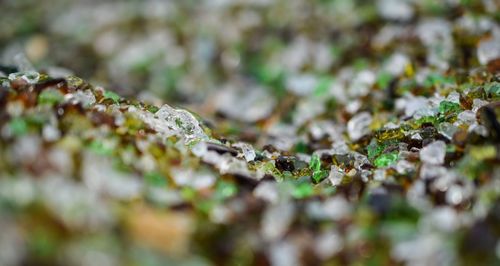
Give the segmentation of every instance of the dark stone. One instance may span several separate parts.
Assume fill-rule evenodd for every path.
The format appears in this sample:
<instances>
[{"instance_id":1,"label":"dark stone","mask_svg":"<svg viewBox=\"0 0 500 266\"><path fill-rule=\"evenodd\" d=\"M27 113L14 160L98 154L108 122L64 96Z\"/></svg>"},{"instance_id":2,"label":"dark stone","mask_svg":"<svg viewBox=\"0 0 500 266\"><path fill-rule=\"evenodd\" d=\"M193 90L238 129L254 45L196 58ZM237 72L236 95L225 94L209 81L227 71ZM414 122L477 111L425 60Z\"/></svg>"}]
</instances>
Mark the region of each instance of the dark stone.
<instances>
[{"instance_id":1,"label":"dark stone","mask_svg":"<svg viewBox=\"0 0 500 266\"><path fill-rule=\"evenodd\" d=\"M291 172L295 170L294 161L293 157L287 156L280 156L276 159L275 164L276 168L281 171L287 171Z\"/></svg>"}]
</instances>

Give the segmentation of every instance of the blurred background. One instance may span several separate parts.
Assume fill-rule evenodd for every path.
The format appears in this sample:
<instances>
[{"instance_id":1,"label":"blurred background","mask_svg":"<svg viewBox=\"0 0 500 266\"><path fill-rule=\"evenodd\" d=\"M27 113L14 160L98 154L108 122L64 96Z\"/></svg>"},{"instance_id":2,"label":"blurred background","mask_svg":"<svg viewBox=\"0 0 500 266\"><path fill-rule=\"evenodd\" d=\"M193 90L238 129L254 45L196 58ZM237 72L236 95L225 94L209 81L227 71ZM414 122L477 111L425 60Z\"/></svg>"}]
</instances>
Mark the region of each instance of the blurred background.
<instances>
[{"instance_id":1,"label":"blurred background","mask_svg":"<svg viewBox=\"0 0 500 266\"><path fill-rule=\"evenodd\" d=\"M16 176L0 179L0 265L53 265L52 260L72 265L121 265L127 258L138 262L126 265L166 265L164 258L146 248L138 248L141 241L169 256L191 252L195 255L182 265L222 265L267 264L292 266L302 258L312 265L333 258L332 264L379 265L394 263L454 265L454 259L471 254L470 266L481 260L499 262L500 243L497 239L500 204L492 199L498 195L498 173L492 165L498 162L498 146L476 146L475 159L462 156L469 126L478 129L476 110L487 103L485 94L472 90L478 83L464 81L488 79L486 68L497 74L500 68L500 2L496 0L145 0L117 1L101 0L0 0L0 76L30 67L58 78L72 74L130 99L183 107L200 114L216 140L228 141L259 153L277 160L238 160L229 167L224 160L214 157L226 168L279 173L280 179L292 177L288 168L312 169L310 153L330 149L340 151L342 168L330 168L336 181L345 169L352 181L337 195L326 181L324 193L316 195L307 175L283 184L284 195L271 183L253 190L235 181L241 179L201 163L191 155L135 132L135 123L130 128L134 139L108 128L106 121L121 113L114 103L108 106L109 118L95 111L61 118L61 128L69 127L75 134L60 135L53 108L45 105L53 125L43 125L42 136L30 134L27 121L12 118L8 128L21 128L16 142L0 138L0 165L12 158ZM394 129L422 109L421 119L436 116L441 105L463 115L457 126L447 122L437 129L429 122L418 131L411 132L411 142L418 145L460 132L457 147L446 146L447 155L456 154L462 164L430 168L439 178L435 183L417 178L419 164L414 157L401 166L403 174L410 168L413 178L403 178L384 162L379 169L362 161L368 158L358 152L355 158L343 154L352 149L365 151L374 159L385 150L390 152L389 165L398 160L397 151L406 154L410 137L379 146L369 132L374 129ZM39 169L50 161L67 176L82 169L83 182L53 176L51 168L43 179L35 173L24 176L25 168ZM476 178L450 182L452 167L480 172ZM47 145L45 128L54 129L58 145ZM376 186L365 186L360 175L372 171ZM108 156L137 168L141 174L126 171ZM383 194L376 182L392 178ZM469 97L468 110L462 110L459 103L464 95ZM103 191L85 183L102 181ZM201 186L183 181L198 176ZM148 208L133 208L143 197ZM27 111L38 114L43 109L37 106ZM452 203L445 205L444 195L451 195ZM426 197L437 205L421 205ZM260 196L267 205L254 205ZM368 167L356 173L355 164ZM15 208L3 202L22 202ZM43 208L30 209L38 200ZM478 184L477 195L468 188ZM268 203L284 197L283 204ZM489 220L475 219L489 213ZM87 122L87 115L97 121ZM181 265L174 260L169 265Z\"/></svg>"},{"instance_id":2,"label":"blurred background","mask_svg":"<svg viewBox=\"0 0 500 266\"><path fill-rule=\"evenodd\" d=\"M431 64L441 69L447 69L450 62L459 65L471 64L453 51L453 36L461 31L447 21L457 21L472 29L471 34L476 40L464 45L475 46L478 38L491 30L494 19L498 20L498 3L494 0L382 0L376 1L356 0L248 0L160 1L156 0L133 1L1 0L2 14L0 18L0 60L5 65L13 64L12 58L22 51L38 70L49 72L55 76L71 73L126 96L136 96L145 101L161 101L184 106L207 115L217 114L245 122L254 122L267 116L283 98L293 95L304 96L322 88L330 89L332 79L344 76L348 81L353 75L345 75L345 66L355 71L388 61L395 52L404 54L396 60L416 59L415 63ZM441 17L431 21L427 17ZM437 50L428 55L428 49Z\"/></svg>"}]
</instances>

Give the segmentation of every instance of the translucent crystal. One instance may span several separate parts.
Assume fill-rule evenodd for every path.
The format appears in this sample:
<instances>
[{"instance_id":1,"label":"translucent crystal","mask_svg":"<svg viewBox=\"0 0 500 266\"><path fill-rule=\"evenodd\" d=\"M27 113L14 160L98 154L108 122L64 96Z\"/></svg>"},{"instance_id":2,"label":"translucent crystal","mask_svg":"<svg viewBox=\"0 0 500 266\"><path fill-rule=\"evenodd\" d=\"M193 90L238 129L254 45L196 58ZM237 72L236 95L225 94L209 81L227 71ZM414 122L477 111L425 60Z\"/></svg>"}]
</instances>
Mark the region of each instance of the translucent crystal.
<instances>
[{"instance_id":1,"label":"translucent crystal","mask_svg":"<svg viewBox=\"0 0 500 266\"><path fill-rule=\"evenodd\" d=\"M474 99L473 102L472 112L476 113L481 107L486 105L490 103L487 101L486 101L479 99Z\"/></svg>"},{"instance_id":2,"label":"translucent crystal","mask_svg":"<svg viewBox=\"0 0 500 266\"><path fill-rule=\"evenodd\" d=\"M436 165L443 164L444 162L445 157L446 153L446 144L442 141L434 141L421 149L420 152L420 160L423 162Z\"/></svg>"},{"instance_id":3,"label":"translucent crystal","mask_svg":"<svg viewBox=\"0 0 500 266\"><path fill-rule=\"evenodd\" d=\"M366 112L363 112L358 114L351 118L347 124L347 131L349 136L352 141L356 141L360 139L362 137L370 132L370 128L369 127L372 122L372 117L370 113Z\"/></svg>"},{"instance_id":4,"label":"translucent crystal","mask_svg":"<svg viewBox=\"0 0 500 266\"><path fill-rule=\"evenodd\" d=\"M234 157L228 153L222 154L212 151L206 150L206 144L198 144L193 147L192 152L196 155L201 157L203 161L210 164L215 166L221 174L233 174L250 175L246 162Z\"/></svg>"},{"instance_id":5,"label":"translucent crystal","mask_svg":"<svg viewBox=\"0 0 500 266\"><path fill-rule=\"evenodd\" d=\"M35 84L39 81L40 75L38 72L33 71L29 71L27 72L23 72L13 73L8 76L9 80L11 80L12 81L17 79L21 79L25 81L30 84Z\"/></svg>"},{"instance_id":6,"label":"translucent crystal","mask_svg":"<svg viewBox=\"0 0 500 266\"><path fill-rule=\"evenodd\" d=\"M167 126L179 133L183 136L189 141L197 139L206 139L208 138L201 127L197 119L189 112L185 110L181 109L175 109L167 105L163 105L155 114L158 118L166 122Z\"/></svg>"},{"instance_id":7,"label":"translucent crystal","mask_svg":"<svg viewBox=\"0 0 500 266\"><path fill-rule=\"evenodd\" d=\"M393 152L391 153L386 153L381 155L377 158L375 159L374 164L378 167L386 167L391 165L398 160L398 154L397 152Z\"/></svg>"},{"instance_id":8,"label":"translucent crystal","mask_svg":"<svg viewBox=\"0 0 500 266\"><path fill-rule=\"evenodd\" d=\"M241 149L243 156L247 162L253 161L255 159L256 155L255 151L251 145L243 142L241 142L233 144L233 148L234 147Z\"/></svg>"},{"instance_id":9,"label":"translucent crystal","mask_svg":"<svg viewBox=\"0 0 500 266\"><path fill-rule=\"evenodd\" d=\"M321 163L320 159L318 155L314 154L311 158L309 168L314 171L320 171L321 169Z\"/></svg>"},{"instance_id":10,"label":"translucent crystal","mask_svg":"<svg viewBox=\"0 0 500 266\"><path fill-rule=\"evenodd\" d=\"M460 105L458 103L447 101L442 101L439 105L439 112L443 114L454 113L460 111L461 109Z\"/></svg>"},{"instance_id":11,"label":"translucent crystal","mask_svg":"<svg viewBox=\"0 0 500 266\"><path fill-rule=\"evenodd\" d=\"M415 167L414 166L412 163L406 160L399 160L396 165L396 169L398 173L403 174L407 173L410 171L414 170Z\"/></svg>"},{"instance_id":12,"label":"translucent crystal","mask_svg":"<svg viewBox=\"0 0 500 266\"><path fill-rule=\"evenodd\" d=\"M335 186L340 185L345 174L343 170L338 167L334 165L332 165L331 168L328 178L328 179L334 187Z\"/></svg>"},{"instance_id":13,"label":"translucent crystal","mask_svg":"<svg viewBox=\"0 0 500 266\"><path fill-rule=\"evenodd\" d=\"M121 97L116 93L112 91L106 90L104 90L103 95L104 98L107 99L111 100L115 103L118 103Z\"/></svg>"},{"instance_id":14,"label":"translucent crystal","mask_svg":"<svg viewBox=\"0 0 500 266\"><path fill-rule=\"evenodd\" d=\"M458 128L452 124L447 122L444 122L438 125L438 132L444 136L451 140L452 139L454 134L457 132Z\"/></svg>"},{"instance_id":15,"label":"translucent crystal","mask_svg":"<svg viewBox=\"0 0 500 266\"><path fill-rule=\"evenodd\" d=\"M461 124L471 124L476 123L476 116L474 112L469 110L467 110L458 114L456 124L460 125Z\"/></svg>"},{"instance_id":16,"label":"translucent crystal","mask_svg":"<svg viewBox=\"0 0 500 266\"><path fill-rule=\"evenodd\" d=\"M89 107L95 103L96 99L94 95L91 90L79 90L75 92L76 93L66 95L67 101L70 101L74 103L79 103L84 107Z\"/></svg>"},{"instance_id":17,"label":"translucent crystal","mask_svg":"<svg viewBox=\"0 0 500 266\"><path fill-rule=\"evenodd\" d=\"M489 93L495 97L496 97L500 96L500 82L493 82L491 83L486 85L485 88L484 88L487 93Z\"/></svg>"},{"instance_id":18,"label":"translucent crystal","mask_svg":"<svg viewBox=\"0 0 500 266\"><path fill-rule=\"evenodd\" d=\"M223 155L225 156L220 157L218 157L222 159L217 160L216 166L222 174L226 174L227 173L232 174L236 174L249 175L249 173L247 165L245 161L239 160L227 154ZM205 156L204 159L206 158Z\"/></svg>"},{"instance_id":19,"label":"translucent crystal","mask_svg":"<svg viewBox=\"0 0 500 266\"><path fill-rule=\"evenodd\" d=\"M164 137L175 135L183 139L186 144L190 143L193 141L207 140L209 139L201 127L197 119L192 114L185 110L179 109L175 109L167 105L163 105L154 115L148 111L139 110L137 109L129 109L148 125Z\"/></svg>"}]
</instances>

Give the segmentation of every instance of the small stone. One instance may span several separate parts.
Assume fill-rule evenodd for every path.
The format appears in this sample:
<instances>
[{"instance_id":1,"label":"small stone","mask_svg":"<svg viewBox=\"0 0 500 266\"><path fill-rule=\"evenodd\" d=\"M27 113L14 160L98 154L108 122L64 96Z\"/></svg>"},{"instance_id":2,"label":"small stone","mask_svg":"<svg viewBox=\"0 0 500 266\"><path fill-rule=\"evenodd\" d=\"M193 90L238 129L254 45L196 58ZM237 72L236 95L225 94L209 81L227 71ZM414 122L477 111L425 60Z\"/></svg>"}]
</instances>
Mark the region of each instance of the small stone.
<instances>
[{"instance_id":1,"label":"small stone","mask_svg":"<svg viewBox=\"0 0 500 266\"><path fill-rule=\"evenodd\" d=\"M247 162L253 161L255 159L256 155L255 151L251 145L243 142L239 142L232 145L234 147L238 148L242 151L243 155L243 156Z\"/></svg>"},{"instance_id":2,"label":"small stone","mask_svg":"<svg viewBox=\"0 0 500 266\"><path fill-rule=\"evenodd\" d=\"M319 170L321 171L315 171L312 176L312 180L313 179L315 183L318 183L326 177L328 176L328 172L327 171L323 171Z\"/></svg>"},{"instance_id":3,"label":"small stone","mask_svg":"<svg viewBox=\"0 0 500 266\"><path fill-rule=\"evenodd\" d=\"M13 73L8 76L9 80L13 81L18 79L22 79L23 80L29 84L35 84L39 81L40 75L38 72L33 71L29 71L27 72L23 72Z\"/></svg>"},{"instance_id":4,"label":"small stone","mask_svg":"<svg viewBox=\"0 0 500 266\"><path fill-rule=\"evenodd\" d=\"M275 164L276 168L281 171L287 171L291 172L295 170L294 161L293 163L293 158L288 156L280 156L276 159Z\"/></svg>"},{"instance_id":5,"label":"small stone","mask_svg":"<svg viewBox=\"0 0 500 266\"><path fill-rule=\"evenodd\" d=\"M79 103L84 107L89 107L95 103L96 101L96 99L93 93L89 90L79 90L72 94L72 95L71 99Z\"/></svg>"},{"instance_id":6,"label":"small stone","mask_svg":"<svg viewBox=\"0 0 500 266\"><path fill-rule=\"evenodd\" d=\"M444 122L438 125L438 132L442 135L451 140L456 132L457 132L458 128L452 124L447 122Z\"/></svg>"},{"instance_id":7,"label":"small stone","mask_svg":"<svg viewBox=\"0 0 500 266\"><path fill-rule=\"evenodd\" d=\"M460 104L454 102L448 101L442 101L439 105L439 112L442 114L455 113L461 110Z\"/></svg>"},{"instance_id":8,"label":"small stone","mask_svg":"<svg viewBox=\"0 0 500 266\"><path fill-rule=\"evenodd\" d=\"M335 186L340 185L345 174L340 168L334 165L332 165L331 168L328 178L332 185L333 186Z\"/></svg>"},{"instance_id":9,"label":"small stone","mask_svg":"<svg viewBox=\"0 0 500 266\"><path fill-rule=\"evenodd\" d=\"M386 167L391 165L395 163L398 159L398 153L396 152L392 152L394 153L388 153L380 155L374 162L377 167Z\"/></svg>"}]
</instances>

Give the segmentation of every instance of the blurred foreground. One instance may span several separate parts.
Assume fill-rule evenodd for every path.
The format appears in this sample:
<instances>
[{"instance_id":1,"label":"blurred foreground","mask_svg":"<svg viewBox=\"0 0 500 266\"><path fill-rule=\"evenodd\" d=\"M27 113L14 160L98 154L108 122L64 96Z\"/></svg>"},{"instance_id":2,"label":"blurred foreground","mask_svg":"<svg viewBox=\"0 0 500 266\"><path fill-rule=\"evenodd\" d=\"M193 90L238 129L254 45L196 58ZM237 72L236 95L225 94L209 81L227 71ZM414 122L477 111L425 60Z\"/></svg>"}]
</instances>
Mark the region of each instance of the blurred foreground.
<instances>
[{"instance_id":1,"label":"blurred foreground","mask_svg":"<svg viewBox=\"0 0 500 266\"><path fill-rule=\"evenodd\" d=\"M420 1L416 0L344 1L301 1L86 1L78 2L58 0L47 3L40 1L2 1L0 23L0 265L461 265L500 265L500 7L496 1Z\"/></svg>"}]
</instances>

